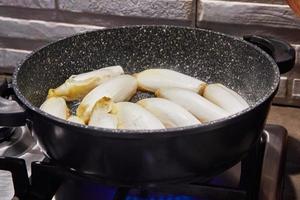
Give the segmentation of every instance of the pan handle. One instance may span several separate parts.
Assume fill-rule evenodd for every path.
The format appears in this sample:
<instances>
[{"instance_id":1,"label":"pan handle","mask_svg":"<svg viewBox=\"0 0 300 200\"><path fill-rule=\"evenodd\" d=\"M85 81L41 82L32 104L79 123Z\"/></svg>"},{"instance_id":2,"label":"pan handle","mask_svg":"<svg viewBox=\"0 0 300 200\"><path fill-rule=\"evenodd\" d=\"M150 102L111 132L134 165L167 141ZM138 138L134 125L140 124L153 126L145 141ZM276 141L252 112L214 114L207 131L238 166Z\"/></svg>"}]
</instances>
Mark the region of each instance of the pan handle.
<instances>
[{"instance_id":1,"label":"pan handle","mask_svg":"<svg viewBox=\"0 0 300 200\"><path fill-rule=\"evenodd\" d=\"M8 80L3 80L5 81L1 83L0 90L0 126L12 126L10 127L25 125L27 116L26 111L17 101L2 97L9 97L14 96L14 93L12 89L11 84L8 83Z\"/></svg>"},{"instance_id":2,"label":"pan handle","mask_svg":"<svg viewBox=\"0 0 300 200\"><path fill-rule=\"evenodd\" d=\"M263 50L267 53L274 59L278 66L279 70L281 74L285 73L291 70L293 67L295 63L295 49L288 43L284 41L268 36L248 35L247 35L243 37L243 39L257 46Z\"/></svg>"},{"instance_id":3,"label":"pan handle","mask_svg":"<svg viewBox=\"0 0 300 200\"><path fill-rule=\"evenodd\" d=\"M25 125L26 123L27 113L26 115L26 110L15 101L13 100L9 100L2 97L0 97L0 125L3 126L18 126Z\"/></svg>"}]
</instances>

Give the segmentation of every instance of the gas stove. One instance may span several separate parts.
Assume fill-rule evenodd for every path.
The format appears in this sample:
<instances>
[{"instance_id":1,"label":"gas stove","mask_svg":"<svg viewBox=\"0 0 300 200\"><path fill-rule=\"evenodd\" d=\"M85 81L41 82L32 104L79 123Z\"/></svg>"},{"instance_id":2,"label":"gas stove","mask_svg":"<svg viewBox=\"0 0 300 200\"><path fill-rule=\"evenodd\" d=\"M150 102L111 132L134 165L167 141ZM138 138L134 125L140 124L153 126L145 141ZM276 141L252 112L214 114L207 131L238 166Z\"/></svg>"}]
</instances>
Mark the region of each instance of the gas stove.
<instances>
[{"instance_id":1,"label":"gas stove","mask_svg":"<svg viewBox=\"0 0 300 200\"><path fill-rule=\"evenodd\" d=\"M259 142L255 146L243 160L233 167L217 176L210 179L205 182L198 183L197 181L164 185L153 185L130 187L117 185L112 185L99 178L77 173L75 169L67 169L46 158L40 150L39 146L36 141L31 135L30 130L26 126L10 129L4 126L0 130L0 156L4 156L0 159L0 168L14 171L18 170L18 177L21 174L20 169L16 168L13 162L20 162L21 159L25 160L24 165L27 169L27 173L31 175L30 184L26 185L26 181L18 180L19 185L14 187L12 181L11 174L7 171L0 170L0 200L8 200L14 198L14 189L16 190L15 197L26 190L28 196L18 199L45 199L66 200L70 199L75 200L88 200L105 199L109 200L124 199L132 200L145 199L149 199L153 200L157 199L196 200L218 200L229 199L248 200L252 199L267 200L278 200L282 198L283 184L283 176L287 136L286 128L276 125L266 125ZM22 178L28 175L23 173ZM13 157L14 159L6 157Z\"/></svg>"}]
</instances>

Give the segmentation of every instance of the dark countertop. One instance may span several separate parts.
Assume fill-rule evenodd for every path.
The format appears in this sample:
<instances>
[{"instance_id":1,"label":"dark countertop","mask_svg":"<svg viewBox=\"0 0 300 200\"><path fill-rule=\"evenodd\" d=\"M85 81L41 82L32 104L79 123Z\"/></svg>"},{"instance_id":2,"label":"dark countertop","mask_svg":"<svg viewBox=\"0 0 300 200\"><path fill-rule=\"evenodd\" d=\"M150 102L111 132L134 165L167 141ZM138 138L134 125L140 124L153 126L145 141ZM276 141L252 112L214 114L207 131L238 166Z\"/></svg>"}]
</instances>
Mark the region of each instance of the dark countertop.
<instances>
[{"instance_id":1,"label":"dark countertop","mask_svg":"<svg viewBox=\"0 0 300 200\"><path fill-rule=\"evenodd\" d=\"M300 108L299 108L273 106L272 107L268 119L268 123L277 124L284 126L288 131L289 136L288 139L288 148L287 153L286 170L285 185L284 200L293 200L300 199Z\"/></svg>"}]
</instances>

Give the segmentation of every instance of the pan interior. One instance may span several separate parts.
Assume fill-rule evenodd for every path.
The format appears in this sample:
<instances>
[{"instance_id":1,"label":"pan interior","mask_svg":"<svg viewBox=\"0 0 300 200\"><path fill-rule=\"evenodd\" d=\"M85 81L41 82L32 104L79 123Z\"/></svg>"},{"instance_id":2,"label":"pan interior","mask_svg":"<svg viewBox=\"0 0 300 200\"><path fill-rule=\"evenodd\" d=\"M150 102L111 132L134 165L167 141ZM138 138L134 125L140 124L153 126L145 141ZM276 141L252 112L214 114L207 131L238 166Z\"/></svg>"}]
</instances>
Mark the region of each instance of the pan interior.
<instances>
[{"instance_id":1,"label":"pan interior","mask_svg":"<svg viewBox=\"0 0 300 200\"><path fill-rule=\"evenodd\" d=\"M276 89L278 82L278 71L275 64L259 50L246 43L228 36L208 31L197 29L162 26L140 26L136 27L127 27L103 30L76 35L62 40L52 44L34 53L17 69L16 78L17 90L34 106L39 107L46 97L49 88L54 88L63 83L69 76L113 65L120 65L124 68L125 72L131 74L150 68L168 68L197 78L210 83L221 83L234 90L244 97L251 106L254 106L270 95ZM144 94L136 96L134 101L148 95L150 94Z\"/></svg>"}]
</instances>

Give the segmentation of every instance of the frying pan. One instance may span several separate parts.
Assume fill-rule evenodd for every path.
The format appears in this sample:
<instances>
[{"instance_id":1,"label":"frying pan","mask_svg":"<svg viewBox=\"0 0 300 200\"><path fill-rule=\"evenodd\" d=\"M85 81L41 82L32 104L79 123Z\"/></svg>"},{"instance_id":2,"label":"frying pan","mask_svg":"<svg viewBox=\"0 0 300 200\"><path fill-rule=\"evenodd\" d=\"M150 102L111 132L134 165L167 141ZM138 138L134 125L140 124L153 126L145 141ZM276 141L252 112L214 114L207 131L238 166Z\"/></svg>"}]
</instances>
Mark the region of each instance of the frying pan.
<instances>
[{"instance_id":1,"label":"frying pan","mask_svg":"<svg viewBox=\"0 0 300 200\"><path fill-rule=\"evenodd\" d=\"M169 26L132 26L106 29L75 35L48 45L31 54L25 61L16 68L13 77L12 86L17 99L13 101L1 99L2 106L0 110L0 124L14 126L26 123L32 130L44 152L51 160L66 168L70 168L78 173L91 175L121 185L136 185L190 180L196 177L200 180L204 180L225 170L240 161L257 141L262 132L272 99L275 94L279 84L280 72L288 71L293 65L295 53L291 46L271 38L249 36L242 39L207 30ZM113 65L121 65L127 73L134 73L151 68L167 68L192 76L209 83L221 83L239 93L250 104L250 108L232 116L205 124L164 130L118 130L90 127L65 121L41 111L39 107L46 97L48 89L56 87L65 81L69 76ZM143 94L137 94L133 101L148 96ZM267 53L275 57L277 64ZM259 48L251 43L257 44Z\"/></svg>"}]
</instances>

